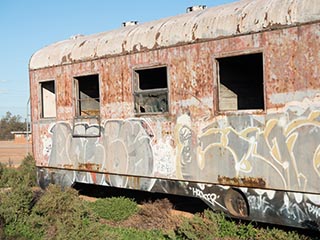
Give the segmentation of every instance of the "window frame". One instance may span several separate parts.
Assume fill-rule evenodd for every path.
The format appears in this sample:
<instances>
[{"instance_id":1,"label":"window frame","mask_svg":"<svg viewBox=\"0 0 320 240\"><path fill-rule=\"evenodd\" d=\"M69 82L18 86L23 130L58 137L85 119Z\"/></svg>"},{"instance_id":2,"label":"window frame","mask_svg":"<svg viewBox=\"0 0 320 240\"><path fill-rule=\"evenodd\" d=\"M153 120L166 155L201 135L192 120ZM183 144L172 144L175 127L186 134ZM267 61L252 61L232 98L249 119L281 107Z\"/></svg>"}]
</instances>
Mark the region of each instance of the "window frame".
<instances>
[{"instance_id":1,"label":"window frame","mask_svg":"<svg viewBox=\"0 0 320 240\"><path fill-rule=\"evenodd\" d=\"M101 89L100 74L98 73L87 73L89 74L85 74L73 76L73 88L74 108L74 114L75 118L100 118L101 108L101 94L100 87ZM97 114L93 114L83 115L81 113L81 105L80 90L79 86L80 86L79 82L79 78L89 77L93 77L91 76L97 76L98 92L98 99L99 106L97 110ZM97 98L93 98L96 99L97 99Z\"/></svg>"},{"instance_id":2,"label":"window frame","mask_svg":"<svg viewBox=\"0 0 320 240\"><path fill-rule=\"evenodd\" d=\"M150 115L168 115L170 112L170 102L169 91L170 93L169 86L169 69L168 65L164 64L160 64L156 65L140 66L132 68L132 85L133 91L132 89L133 101L133 108L134 114L135 116ZM154 112L150 111L145 112L137 111L136 104L136 99L137 95L142 94L147 94L149 93L154 93L165 94L166 96L166 111L161 112L161 111ZM152 69L156 69L158 68L165 68L166 74L166 83L167 87L165 88L144 89L140 89L140 84L139 73L136 71L140 71Z\"/></svg>"},{"instance_id":3,"label":"window frame","mask_svg":"<svg viewBox=\"0 0 320 240\"><path fill-rule=\"evenodd\" d=\"M240 114L245 113L258 114L265 113L266 111L266 90L265 83L266 79L265 72L265 56L264 49L262 48L257 48L255 49L249 49L240 51L226 52L215 54L213 57L213 70L215 78L214 85L215 90L214 91L216 95L214 106L215 106L215 113L218 115L232 114L236 114L238 113ZM252 55L255 54L261 54L262 60L262 88L263 98L262 96L263 104L263 108L245 109L225 110L219 108L221 100L220 94L221 96L220 89L220 74L219 59L224 58L233 57L237 57L247 55Z\"/></svg>"},{"instance_id":4,"label":"window frame","mask_svg":"<svg viewBox=\"0 0 320 240\"><path fill-rule=\"evenodd\" d=\"M45 80L41 80L38 82L39 90L39 115L40 119L55 119L57 116L57 103L56 84L56 80L52 79L49 79ZM48 83L49 83L51 82L53 83L53 87L54 93L53 91L54 97L54 107L55 105L54 112L54 116L47 116L47 114L45 114L45 111L46 105L50 105L50 102L49 104L45 104L43 90L44 89L43 84Z\"/></svg>"}]
</instances>

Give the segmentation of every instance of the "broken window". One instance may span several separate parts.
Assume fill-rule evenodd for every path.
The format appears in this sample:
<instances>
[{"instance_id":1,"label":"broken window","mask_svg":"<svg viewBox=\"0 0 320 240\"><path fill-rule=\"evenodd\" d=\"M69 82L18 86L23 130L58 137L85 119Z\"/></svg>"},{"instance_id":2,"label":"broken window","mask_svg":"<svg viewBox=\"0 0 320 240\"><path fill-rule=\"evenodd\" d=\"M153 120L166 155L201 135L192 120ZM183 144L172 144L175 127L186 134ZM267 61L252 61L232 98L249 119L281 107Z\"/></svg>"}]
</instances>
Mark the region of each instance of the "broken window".
<instances>
[{"instance_id":1,"label":"broken window","mask_svg":"<svg viewBox=\"0 0 320 240\"><path fill-rule=\"evenodd\" d=\"M97 75L91 75L87 76L75 77L75 85L77 105L77 116L98 116L100 111L99 84L99 76Z\"/></svg>"},{"instance_id":2,"label":"broken window","mask_svg":"<svg viewBox=\"0 0 320 240\"><path fill-rule=\"evenodd\" d=\"M237 56L225 57L216 59L218 64L219 74L219 110L222 111L264 109L264 101L263 78L263 58L262 53L254 53L256 54L241 55Z\"/></svg>"},{"instance_id":3,"label":"broken window","mask_svg":"<svg viewBox=\"0 0 320 240\"><path fill-rule=\"evenodd\" d=\"M41 118L45 118L56 117L56 102L55 87L55 83L53 80L51 81L40 82L41 106Z\"/></svg>"},{"instance_id":4,"label":"broken window","mask_svg":"<svg viewBox=\"0 0 320 240\"><path fill-rule=\"evenodd\" d=\"M157 67L153 68L141 69L134 71L134 93L135 113L163 113L168 112L168 94L167 67Z\"/></svg>"}]
</instances>

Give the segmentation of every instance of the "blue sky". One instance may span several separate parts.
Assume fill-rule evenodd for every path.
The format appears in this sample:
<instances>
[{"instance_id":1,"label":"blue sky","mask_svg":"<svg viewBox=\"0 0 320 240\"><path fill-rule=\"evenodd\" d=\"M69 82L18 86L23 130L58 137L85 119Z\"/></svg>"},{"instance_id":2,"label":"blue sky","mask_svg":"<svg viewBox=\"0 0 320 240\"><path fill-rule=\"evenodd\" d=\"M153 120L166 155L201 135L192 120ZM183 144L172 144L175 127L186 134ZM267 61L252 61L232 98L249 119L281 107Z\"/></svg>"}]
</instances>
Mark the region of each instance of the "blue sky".
<instances>
[{"instance_id":1,"label":"blue sky","mask_svg":"<svg viewBox=\"0 0 320 240\"><path fill-rule=\"evenodd\" d=\"M219 5L236 1L236 0L163 0L154 1L142 0L131 1L87 0L1 0L0 3L0 74L0 118L4 116L8 110L13 114L21 116L23 121L26 117L27 113L27 104L29 97L29 85L28 66L29 60L33 53L45 46L68 38L77 34L82 34L87 35L119 28L124 21L135 20L141 23L179 14L185 13L187 7L195 5L205 5L209 7Z\"/></svg>"}]
</instances>

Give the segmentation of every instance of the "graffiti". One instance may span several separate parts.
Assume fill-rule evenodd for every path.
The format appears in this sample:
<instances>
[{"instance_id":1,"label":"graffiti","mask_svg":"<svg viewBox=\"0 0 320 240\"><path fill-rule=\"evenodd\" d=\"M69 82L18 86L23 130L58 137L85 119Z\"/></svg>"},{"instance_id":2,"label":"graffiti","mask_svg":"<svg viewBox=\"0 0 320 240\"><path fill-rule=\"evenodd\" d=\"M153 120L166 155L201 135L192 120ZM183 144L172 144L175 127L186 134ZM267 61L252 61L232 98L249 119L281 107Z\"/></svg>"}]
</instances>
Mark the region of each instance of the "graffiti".
<instances>
[{"instance_id":1,"label":"graffiti","mask_svg":"<svg viewBox=\"0 0 320 240\"><path fill-rule=\"evenodd\" d=\"M216 200L218 200L216 199L220 197L216 195L218 194L212 193L202 193L204 192L200 189L191 187L189 188L192 192L193 196L200 198L208 202L209 203L214 206L214 205L219 204Z\"/></svg>"},{"instance_id":2,"label":"graffiti","mask_svg":"<svg viewBox=\"0 0 320 240\"><path fill-rule=\"evenodd\" d=\"M284 215L289 219L291 219L298 222L303 222L309 219L305 212L299 205L299 204L294 201L290 200L289 196L286 193L284 196L283 205L278 212Z\"/></svg>"},{"instance_id":3,"label":"graffiti","mask_svg":"<svg viewBox=\"0 0 320 240\"><path fill-rule=\"evenodd\" d=\"M319 218L320 216L320 207L312 205L313 204L307 203L306 204L308 208L309 213L312 214L317 218Z\"/></svg>"},{"instance_id":4,"label":"graffiti","mask_svg":"<svg viewBox=\"0 0 320 240\"><path fill-rule=\"evenodd\" d=\"M111 186L135 188L146 190L149 190L151 186L151 182L147 180L137 183L133 181L128 177L124 176L118 176L113 174L148 176L153 174L154 163L153 160L153 151L151 147L152 135L150 129L144 129L148 126L143 120L137 119L133 119L129 120L112 120L108 121L104 124L103 141L107 161L105 161L106 166L105 171L112 173L115 173L109 175L107 180Z\"/></svg>"},{"instance_id":5,"label":"graffiti","mask_svg":"<svg viewBox=\"0 0 320 240\"><path fill-rule=\"evenodd\" d=\"M262 211L260 212L265 213L269 210L273 211L273 206L268 202L266 197L259 195L260 196L255 196L253 195L248 197L248 201L251 208L252 209Z\"/></svg>"},{"instance_id":6,"label":"graffiti","mask_svg":"<svg viewBox=\"0 0 320 240\"><path fill-rule=\"evenodd\" d=\"M192 133L191 129L186 126L184 126L180 129L179 134L180 141L183 145L182 152L181 151L182 158L181 163L183 166L191 162L191 139Z\"/></svg>"},{"instance_id":7,"label":"graffiti","mask_svg":"<svg viewBox=\"0 0 320 240\"><path fill-rule=\"evenodd\" d=\"M177 174L186 180L193 179L199 181L218 183L218 179L222 177L229 179L244 179L248 178L263 179L268 187L282 189L315 192L320 184L320 113L317 101L305 100L303 104L297 105L291 103L286 106L283 113L279 110L264 116L258 115L218 116L198 133L195 128L191 128L191 119L186 113L183 117L184 122L177 120L176 134L177 146Z\"/></svg>"},{"instance_id":8,"label":"graffiti","mask_svg":"<svg viewBox=\"0 0 320 240\"><path fill-rule=\"evenodd\" d=\"M42 139L41 137L43 148L42 153L45 159L48 158L49 158L50 154L51 154L52 146L52 139L47 137L48 136L42 136Z\"/></svg>"},{"instance_id":9,"label":"graffiti","mask_svg":"<svg viewBox=\"0 0 320 240\"><path fill-rule=\"evenodd\" d=\"M150 129L144 130L148 125L142 120L130 119L132 120L117 120L107 121L100 129L96 124L90 125L87 123L77 123L73 130L69 123L63 122L58 122L49 128L50 138L43 137L43 155L49 155L48 166L57 168L82 169L87 171L76 172L72 171L68 172L69 185L76 181L86 183L105 184L118 187L123 187L136 188L148 190L152 185L153 181L147 179L138 183L132 180L127 176L119 176L122 175L131 175L148 176L153 174L153 152L150 144L151 138ZM98 137L92 137L88 138L82 137L74 137L75 131L77 136L96 134L101 129L102 134ZM108 173L107 175L94 173L94 171Z\"/></svg>"},{"instance_id":10,"label":"graffiti","mask_svg":"<svg viewBox=\"0 0 320 240\"><path fill-rule=\"evenodd\" d=\"M154 172L155 176L162 177L174 177L175 175L175 167L174 154L174 150L171 145L170 143L170 139L166 139L165 141L160 140L160 141L153 145L154 159Z\"/></svg>"}]
</instances>

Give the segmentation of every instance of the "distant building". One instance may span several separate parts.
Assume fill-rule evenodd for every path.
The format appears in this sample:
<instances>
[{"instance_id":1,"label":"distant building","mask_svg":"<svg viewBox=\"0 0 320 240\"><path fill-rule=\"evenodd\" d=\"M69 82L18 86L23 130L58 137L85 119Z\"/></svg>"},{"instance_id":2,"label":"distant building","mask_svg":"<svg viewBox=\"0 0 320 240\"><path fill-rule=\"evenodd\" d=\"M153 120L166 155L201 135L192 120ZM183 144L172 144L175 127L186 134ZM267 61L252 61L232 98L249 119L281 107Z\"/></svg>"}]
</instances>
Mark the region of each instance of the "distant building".
<instances>
[{"instance_id":1,"label":"distant building","mask_svg":"<svg viewBox=\"0 0 320 240\"><path fill-rule=\"evenodd\" d=\"M14 135L14 143L19 144L31 143L32 140L31 135L31 131L13 131L10 133Z\"/></svg>"}]
</instances>

